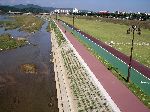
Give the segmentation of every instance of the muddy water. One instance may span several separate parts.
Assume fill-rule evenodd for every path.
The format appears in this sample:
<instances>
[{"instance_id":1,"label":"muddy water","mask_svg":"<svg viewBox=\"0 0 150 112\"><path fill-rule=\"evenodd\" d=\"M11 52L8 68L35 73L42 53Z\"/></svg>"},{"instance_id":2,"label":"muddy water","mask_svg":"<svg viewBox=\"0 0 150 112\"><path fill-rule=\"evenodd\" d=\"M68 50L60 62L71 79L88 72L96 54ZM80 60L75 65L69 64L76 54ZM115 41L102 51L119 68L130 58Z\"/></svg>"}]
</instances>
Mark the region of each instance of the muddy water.
<instances>
[{"instance_id":1,"label":"muddy water","mask_svg":"<svg viewBox=\"0 0 150 112\"><path fill-rule=\"evenodd\" d=\"M23 47L11 50L5 51L0 52L0 112L58 112L57 102L56 89L54 78L53 63L49 61L52 58L50 54L51 50L50 35L50 33L46 32L45 28L47 27L48 23L47 21L42 27L40 31L37 32L26 37L31 44L29 44ZM21 65L26 63L31 64L35 64L37 67L37 74L34 74L26 73L20 70Z\"/></svg>"}]
</instances>

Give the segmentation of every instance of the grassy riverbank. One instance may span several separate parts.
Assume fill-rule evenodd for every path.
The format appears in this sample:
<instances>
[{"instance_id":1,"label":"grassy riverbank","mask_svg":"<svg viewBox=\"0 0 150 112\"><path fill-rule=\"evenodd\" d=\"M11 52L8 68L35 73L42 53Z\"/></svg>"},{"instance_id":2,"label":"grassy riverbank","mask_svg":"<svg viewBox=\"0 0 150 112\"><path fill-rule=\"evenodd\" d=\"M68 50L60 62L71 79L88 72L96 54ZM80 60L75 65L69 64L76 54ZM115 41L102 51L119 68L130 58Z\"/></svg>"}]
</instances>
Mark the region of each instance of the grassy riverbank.
<instances>
[{"instance_id":1,"label":"grassy riverbank","mask_svg":"<svg viewBox=\"0 0 150 112\"><path fill-rule=\"evenodd\" d=\"M21 30L29 32L35 32L39 30L42 26L44 22L42 22L44 21L34 16L26 16L22 15L24 16L16 16L12 18L16 18L15 19L17 23L20 27L20 31Z\"/></svg>"},{"instance_id":2,"label":"grassy riverbank","mask_svg":"<svg viewBox=\"0 0 150 112\"><path fill-rule=\"evenodd\" d=\"M12 38L10 34L3 34L1 35L0 36L0 50L6 50L15 48L20 47L26 44L26 40L24 39L19 39L21 40Z\"/></svg>"},{"instance_id":3,"label":"grassy riverbank","mask_svg":"<svg viewBox=\"0 0 150 112\"><path fill-rule=\"evenodd\" d=\"M75 27L76 27L89 34L95 37L108 44L110 44L112 41L113 43L111 46L123 53L129 56L130 54L130 53L132 34L128 35L127 36L126 32L129 27L130 26L124 25L123 25L111 23L106 22L102 21L93 20L76 18L75 21ZM139 35L135 34L135 36L133 58L143 64L149 67L150 67L150 40L149 36L150 34L150 30L146 29L141 29L141 35ZM72 18L63 16L59 17L59 18L69 23L70 24L72 24Z\"/></svg>"},{"instance_id":4,"label":"grassy riverbank","mask_svg":"<svg viewBox=\"0 0 150 112\"><path fill-rule=\"evenodd\" d=\"M20 28L20 30L30 32L35 32L39 30L42 26L44 22L42 22L44 21L34 16L28 15L22 15L20 16L13 16L10 18L14 18L14 21L0 21L0 25L4 27L5 29L6 30L18 28Z\"/></svg>"}]
</instances>

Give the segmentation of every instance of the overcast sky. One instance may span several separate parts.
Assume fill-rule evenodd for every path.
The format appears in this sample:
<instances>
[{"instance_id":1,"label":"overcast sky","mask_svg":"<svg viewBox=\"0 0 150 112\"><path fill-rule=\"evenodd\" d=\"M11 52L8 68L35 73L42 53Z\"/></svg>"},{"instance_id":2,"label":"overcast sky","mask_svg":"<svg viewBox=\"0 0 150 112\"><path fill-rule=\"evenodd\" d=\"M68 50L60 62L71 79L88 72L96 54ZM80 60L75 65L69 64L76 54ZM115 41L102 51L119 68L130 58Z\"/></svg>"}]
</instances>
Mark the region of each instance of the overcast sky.
<instances>
[{"instance_id":1,"label":"overcast sky","mask_svg":"<svg viewBox=\"0 0 150 112\"><path fill-rule=\"evenodd\" d=\"M75 7L79 9L83 9L97 11L102 10L117 11L115 10L124 11L131 11L135 12L139 11L144 12L150 12L150 0L0 0L0 4L4 5L8 5L25 4L34 4L42 6L51 7L68 8L75 8Z\"/></svg>"}]
</instances>

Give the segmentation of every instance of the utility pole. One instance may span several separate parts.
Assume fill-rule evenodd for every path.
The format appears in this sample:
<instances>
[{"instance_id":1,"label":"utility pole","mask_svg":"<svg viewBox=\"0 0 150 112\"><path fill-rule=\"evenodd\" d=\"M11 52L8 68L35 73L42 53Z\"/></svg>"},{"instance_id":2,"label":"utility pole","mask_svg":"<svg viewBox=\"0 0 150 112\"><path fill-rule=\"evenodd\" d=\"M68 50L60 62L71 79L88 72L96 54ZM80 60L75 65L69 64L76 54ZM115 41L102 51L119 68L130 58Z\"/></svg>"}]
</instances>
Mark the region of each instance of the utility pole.
<instances>
[{"instance_id":1,"label":"utility pole","mask_svg":"<svg viewBox=\"0 0 150 112\"><path fill-rule=\"evenodd\" d=\"M141 31L139 27L137 29L137 26L133 25L132 26L132 27L127 30L127 34L131 34L129 33L132 32L132 42L131 46L132 44L131 48L130 61L129 59L128 71L127 82L129 82L131 73L132 61L132 59L133 55L132 57L133 53L134 42L135 32L136 30L137 32L137 34L141 35Z\"/></svg>"},{"instance_id":2,"label":"utility pole","mask_svg":"<svg viewBox=\"0 0 150 112\"><path fill-rule=\"evenodd\" d=\"M73 13L73 15L73 28L74 26L74 20L75 18Z\"/></svg>"}]
</instances>

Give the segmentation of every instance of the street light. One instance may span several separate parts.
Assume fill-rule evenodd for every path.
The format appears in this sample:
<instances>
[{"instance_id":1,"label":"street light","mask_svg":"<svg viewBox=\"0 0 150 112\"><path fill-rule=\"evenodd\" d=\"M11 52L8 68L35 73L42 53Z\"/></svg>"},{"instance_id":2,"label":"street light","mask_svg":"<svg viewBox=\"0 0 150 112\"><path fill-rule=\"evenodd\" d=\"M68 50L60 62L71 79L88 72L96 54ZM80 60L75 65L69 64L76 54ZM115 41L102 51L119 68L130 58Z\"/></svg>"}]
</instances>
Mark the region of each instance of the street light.
<instances>
[{"instance_id":1,"label":"street light","mask_svg":"<svg viewBox=\"0 0 150 112\"><path fill-rule=\"evenodd\" d=\"M130 34L131 31L133 35L132 42L131 51L129 64L128 67L128 72L127 81L128 83L130 79L130 75L132 63L132 56L134 43L134 38L135 30L139 36L140 34L141 36L141 31L140 27L138 27L134 25L131 26L133 27L131 27L127 30L127 34Z\"/></svg>"},{"instance_id":2,"label":"street light","mask_svg":"<svg viewBox=\"0 0 150 112\"><path fill-rule=\"evenodd\" d=\"M73 13L73 15L73 28L74 26L74 20L75 18Z\"/></svg>"}]
</instances>

